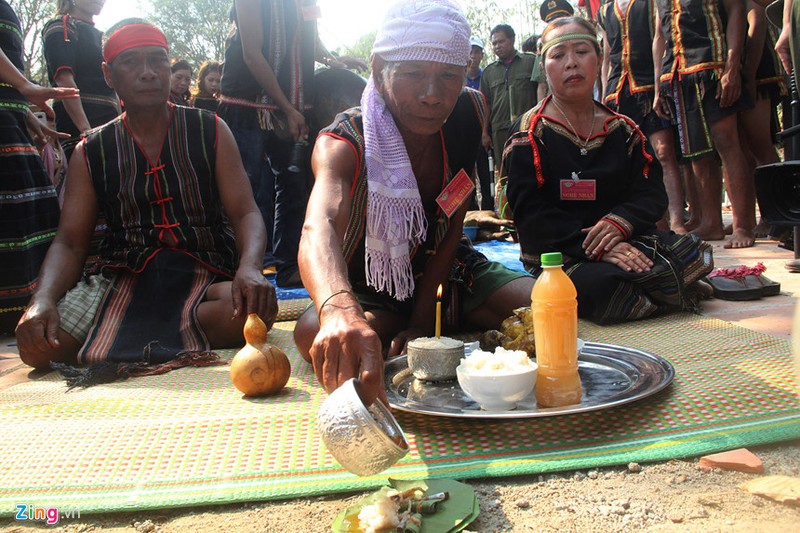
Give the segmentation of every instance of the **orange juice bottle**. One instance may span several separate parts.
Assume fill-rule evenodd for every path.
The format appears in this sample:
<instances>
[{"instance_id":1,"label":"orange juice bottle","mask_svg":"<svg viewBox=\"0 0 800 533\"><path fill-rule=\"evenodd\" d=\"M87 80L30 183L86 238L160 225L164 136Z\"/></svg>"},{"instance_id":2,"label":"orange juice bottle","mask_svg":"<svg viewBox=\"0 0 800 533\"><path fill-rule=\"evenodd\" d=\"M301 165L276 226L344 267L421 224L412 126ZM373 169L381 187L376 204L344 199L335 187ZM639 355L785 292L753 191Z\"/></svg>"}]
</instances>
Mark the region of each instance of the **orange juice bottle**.
<instances>
[{"instance_id":1,"label":"orange juice bottle","mask_svg":"<svg viewBox=\"0 0 800 533\"><path fill-rule=\"evenodd\" d=\"M532 290L532 307L536 356L538 364L538 374L536 386L536 396L538 405L542 407L555 407L581 403L582 394L577 361L577 293L574 285L562 268L563 261L561 252L541 254L543 271L537 279Z\"/></svg>"}]
</instances>

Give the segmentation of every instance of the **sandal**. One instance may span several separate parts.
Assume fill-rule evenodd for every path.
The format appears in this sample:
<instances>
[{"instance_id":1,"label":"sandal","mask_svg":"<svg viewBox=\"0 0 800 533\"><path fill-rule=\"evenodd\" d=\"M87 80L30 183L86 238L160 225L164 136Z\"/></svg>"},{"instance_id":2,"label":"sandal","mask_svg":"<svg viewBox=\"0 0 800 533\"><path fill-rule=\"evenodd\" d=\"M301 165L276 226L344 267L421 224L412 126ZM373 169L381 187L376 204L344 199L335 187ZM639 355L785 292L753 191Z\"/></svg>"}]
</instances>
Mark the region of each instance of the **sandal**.
<instances>
[{"instance_id":1,"label":"sandal","mask_svg":"<svg viewBox=\"0 0 800 533\"><path fill-rule=\"evenodd\" d=\"M800 273L800 260L796 259L789 261L783 266L790 272L793 273Z\"/></svg>"},{"instance_id":2,"label":"sandal","mask_svg":"<svg viewBox=\"0 0 800 533\"><path fill-rule=\"evenodd\" d=\"M778 295L780 291L780 283L774 282L762 274L767 268L760 262L753 267L742 266L729 268L720 268L708 275L709 281L714 288L714 296L721 299L736 301L754 300L761 297Z\"/></svg>"}]
</instances>

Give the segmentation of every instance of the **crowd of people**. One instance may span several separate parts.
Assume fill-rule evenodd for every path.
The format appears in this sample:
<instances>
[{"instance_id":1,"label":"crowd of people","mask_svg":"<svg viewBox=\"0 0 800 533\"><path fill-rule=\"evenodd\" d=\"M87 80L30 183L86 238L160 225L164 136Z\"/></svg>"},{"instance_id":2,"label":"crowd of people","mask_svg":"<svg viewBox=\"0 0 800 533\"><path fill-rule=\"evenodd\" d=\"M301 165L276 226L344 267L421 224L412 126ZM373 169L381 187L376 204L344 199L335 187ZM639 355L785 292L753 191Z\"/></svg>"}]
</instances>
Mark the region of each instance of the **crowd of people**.
<instances>
[{"instance_id":1,"label":"crowd of people","mask_svg":"<svg viewBox=\"0 0 800 533\"><path fill-rule=\"evenodd\" d=\"M44 53L51 89L37 86L23 77L19 23L7 0L0 0L0 111L4 190L14 192L14 202L4 201L1 241L0 332L16 331L22 360L37 368L53 362L90 363L106 359L163 361L182 353L237 345L247 313L257 313L270 325L277 315L276 289L263 275L274 268L278 287L306 287L314 303L297 322L294 341L328 391L358 376L366 402L382 396L382 359L404 352L407 340L432 334L437 287L443 287L444 332L496 328L515 308L528 304L541 253L559 250L578 289L579 315L601 323L638 319L689 306L713 263L709 241L725 238L721 215L722 181L733 206L733 221L726 247L752 247L757 231L753 173L755 166L779 160L772 139L776 103L786 92L785 76L766 27L763 5L754 0L720 0L713 3L610 0L590 20L576 16L568 0L546 0L539 11L547 29L518 46L514 28L500 21L487 36L474 35L461 8L450 0L403 0L390 8L376 36L361 106L344 111L314 139L309 138L308 114L317 63L333 68L368 68L361 60L332 55L317 37L316 14L293 0L234 0L224 61L202 63L192 90L193 65L169 54L170 45L161 30L143 19L125 19L102 34L92 23L104 4L95 0L62 0L44 31ZM513 227L526 272L515 272L482 256L462 233L465 219ZM60 217L56 191L34 144L57 137L70 158ZM29 103L53 115L47 101L54 98L55 130L31 115ZM485 61L484 41L489 43L497 60ZM97 234L97 259L87 263Z\"/></svg>"}]
</instances>

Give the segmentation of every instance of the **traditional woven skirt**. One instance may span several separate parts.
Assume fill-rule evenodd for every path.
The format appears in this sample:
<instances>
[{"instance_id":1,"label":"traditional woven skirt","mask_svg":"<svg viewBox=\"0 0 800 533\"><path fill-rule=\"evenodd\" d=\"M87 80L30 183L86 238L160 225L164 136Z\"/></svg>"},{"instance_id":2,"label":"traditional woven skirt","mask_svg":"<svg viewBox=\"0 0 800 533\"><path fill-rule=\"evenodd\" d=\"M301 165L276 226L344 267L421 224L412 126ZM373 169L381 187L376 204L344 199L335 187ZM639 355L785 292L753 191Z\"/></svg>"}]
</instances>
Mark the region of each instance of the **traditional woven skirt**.
<instances>
[{"instance_id":1,"label":"traditional woven skirt","mask_svg":"<svg viewBox=\"0 0 800 533\"><path fill-rule=\"evenodd\" d=\"M619 95L618 99L606 101L606 105L616 112L630 117L647 137L656 132L665 129L674 127L669 122L660 118L655 112L652 106L654 95L654 90L650 90L633 94L631 94L629 85L626 81Z\"/></svg>"},{"instance_id":2,"label":"traditional woven skirt","mask_svg":"<svg viewBox=\"0 0 800 533\"><path fill-rule=\"evenodd\" d=\"M652 235L634 237L629 242L654 263L649 272L628 272L613 264L602 262L581 262L566 269L578 292L579 315L600 324L606 324L640 319L658 315L671 310L693 310L697 303L689 296L688 287L713 270L712 246L693 235L678 235L671 233L660 232Z\"/></svg>"},{"instance_id":3,"label":"traditional woven skirt","mask_svg":"<svg viewBox=\"0 0 800 533\"><path fill-rule=\"evenodd\" d=\"M720 81L714 71L701 71L686 75L680 81L677 76L671 81L661 82L660 93L670 106L672 120L677 123L681 153L684 159L700 158L715 155L715 151L711 135L711 124L729 116L752 108L754 104L750 95L745 90L733 105L724 108L720 106L716 94Z\"/></svg>"},{"instance_id":4,"label":"traditional woven skirt","mask_svg":"<svg viewBox=\"0 0 800 533\"><path fill-rule=\"evenodd\" d=\"M142 272L135 273L126 269L106 269L111 281L103 296L86 340L77 357L79 364L94 363L101 361L163 363L173 359L183 352L207 351L210 347L197 319L197 308L204 298L209 286L216 281L216 275L186 253L173 250L162 250L150 259Z\"/></svg>"},{"instance_id":5,"label":"traditional woven skirt","mask_svg":"<svg viewBox=\"0 0 800 533\"><path fill-rule=\"evenodd\" d=\"M11 333L23 312L37 283L39 270L49 246L55 235L59 217L59 208L56 193L37 150L32 144L25 125L25 114L21 111L0 108L0 333Z\"/></svg>"}]
</instances>

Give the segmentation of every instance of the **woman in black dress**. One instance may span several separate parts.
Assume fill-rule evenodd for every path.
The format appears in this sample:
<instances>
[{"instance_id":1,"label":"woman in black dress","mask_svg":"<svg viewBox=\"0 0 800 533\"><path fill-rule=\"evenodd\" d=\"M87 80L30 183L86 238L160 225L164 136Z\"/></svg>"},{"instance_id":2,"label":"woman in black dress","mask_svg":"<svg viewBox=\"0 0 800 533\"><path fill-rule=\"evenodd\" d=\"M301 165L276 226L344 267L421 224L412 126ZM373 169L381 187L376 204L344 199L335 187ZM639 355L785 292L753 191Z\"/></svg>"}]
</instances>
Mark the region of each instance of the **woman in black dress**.
<instances>
[{"instance_id":1,"label":"woman in black dress","mask_svg":"<svg viewBox=\"0 0 800 533\"><path fill-rule=\"evenodd\" d=\"M84 133L117 117L121 110L115 91L106 85L102 70L102 33L94 25L94 18L102 10L105 0L57 0L57 15L47 23L43 30L44 54L50 82L53 86L79 88L80 98L61 101L54 105L56 116L56 128L61 132L67 133L71 136L61 144L68 159Z\"/></svg>"},{"instance_id":2,"label":"woman in black dress","mask_svg":"<svg viewBox=\"0 0 800 533\"><path fill-rule=\"evenodd\" d=\"M196 90L191 102L193 107L204 109L214 112L216 112L219 105L219 93L221 74L221 67L218 61L207 60L203 63L199 69L196 83Z\"/></svg>"},{"instance_id":3,"label":"woman in black dress","mask_svg":"<svg viewBox=\"0 0 800 533\"><path fill-rule=\"evenodd\" d=\"M0 167L0 183L2 190L0 197L0 334L12 333L28 302L37 282L39 269L56 231L59 219L59 208L56 195L33 140L40 144L57 134L39 123L27 106L34 103L52 117L53 110L46 104L48 99L56 97L76 97L76 89L41 87L24 78L22 33L17 16L6 0L0 0L0 151L3 155Z\"/></svg>"},{"instance_id":4,"label":"woman in black dress","mask_svg":"<svg viewBox=\"0 0 800 533\"><path fill-rule=\"evenodd\" d=\"M552 95L521 117L505 147L503 168L508 172L508 197L519 237L524 266L536 276L540 271L539 254L558 250L564 254L566 271L578 290L579 315L602 324L644 318L671 309L692 307L686 288L710 271L713 265L710 246L694 236L657 232L655 226L668 205L661 169L644 134L630 118L615 113L592 98L601 58L594 26L579 17L565 17L552 22L542 34L542 59Z\"/></svg>"},{"instance_id":5,"label":"woman in black dress","mask_svg":"<svg viewBox=\"0 0 800 533\"><path fill-rule=\"evenodd\" d=\"M188 61L181 59L173 59L171 63L170 90L169 101L177 105L189 106L190 88L192 77L192 68Z\"/></svg>"}]
</instances>

